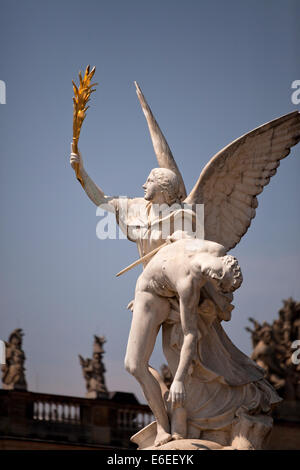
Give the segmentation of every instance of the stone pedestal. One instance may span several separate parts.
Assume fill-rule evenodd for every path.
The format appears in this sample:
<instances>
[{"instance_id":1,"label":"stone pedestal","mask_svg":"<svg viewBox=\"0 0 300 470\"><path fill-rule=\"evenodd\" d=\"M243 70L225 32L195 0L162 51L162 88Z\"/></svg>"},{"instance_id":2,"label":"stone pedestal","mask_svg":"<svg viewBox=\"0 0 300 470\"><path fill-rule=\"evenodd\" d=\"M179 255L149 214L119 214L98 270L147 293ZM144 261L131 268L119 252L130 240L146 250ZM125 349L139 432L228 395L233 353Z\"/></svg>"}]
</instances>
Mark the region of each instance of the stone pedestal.
<instances>
[{"instance_id":1,"label":"stone pedestal","mask_svg":"<svg viewBox=\"0 0 300 470\"><path fill-rule=\"evenodd\" d=\"M241 416L237 417L236 422L232 425L224 429L207 431L202 431L200 436L202 439L193 438L181 439L174 439L160 446L156 447L154 443L156 437L157 431L156 421L154 421L131 437L131 441L138 445L138 450L259 450L267 447L268 440L272 427L273 421L272 417L261 415L251 416L242 414Z\"/></svg>"}]
</instances>

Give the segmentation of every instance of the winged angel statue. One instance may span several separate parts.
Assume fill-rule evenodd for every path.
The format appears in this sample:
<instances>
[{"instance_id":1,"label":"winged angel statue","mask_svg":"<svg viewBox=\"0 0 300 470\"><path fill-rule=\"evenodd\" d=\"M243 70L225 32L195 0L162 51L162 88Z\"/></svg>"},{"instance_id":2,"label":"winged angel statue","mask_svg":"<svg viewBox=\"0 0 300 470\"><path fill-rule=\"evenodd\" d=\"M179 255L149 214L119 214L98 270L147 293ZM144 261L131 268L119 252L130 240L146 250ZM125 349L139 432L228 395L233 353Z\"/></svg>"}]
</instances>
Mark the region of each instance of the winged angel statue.
<instances>
[{"instance_id":1,"label":"winged angel statue","mask_svg":"<svg viewBox=\"0 0 300 470\"><path fill-rule=\"evenodd\" d=\"M187 439L202 439L233 448L261 448L272 426L272 420L268 415L273 406L281 400L273 388L264 378L263 370L234 346L226 334L221 323L231 319L233 292L242 283L242 275L237 260L227 253L237 245L250 226L258 205L257 197L275 174L280 163L300 139L300 114L296 111L269 122L235 140L215 155L203 169L192 191L187 195L183 179L169 147L139 86L135 82L137 94L147 121L159 167L152 170L144 185L144 198L120 198L107 196L91 179L85 170L80 152L71 154L70 163L80 174L80 181L89 198L98 206L104 204L106 209L115 213L117 221L129 240L136 242L145 269L138 280L134 300L130 304L133 314L124 367L139 381L156 421L131 438L143 448L152 445L161 446L172 440ZM148 364L158 332L162 326L163 350L174 378L170 391L166 390L159 374ZM204 239L198 238L193 229L196 216L195 207L200 204L204 205ZM176 221L183 217L191 222L182 230L176 230ZM169 234L163 234L161 222L166 217L171 220Z\"/></svg>"}]
</instances>

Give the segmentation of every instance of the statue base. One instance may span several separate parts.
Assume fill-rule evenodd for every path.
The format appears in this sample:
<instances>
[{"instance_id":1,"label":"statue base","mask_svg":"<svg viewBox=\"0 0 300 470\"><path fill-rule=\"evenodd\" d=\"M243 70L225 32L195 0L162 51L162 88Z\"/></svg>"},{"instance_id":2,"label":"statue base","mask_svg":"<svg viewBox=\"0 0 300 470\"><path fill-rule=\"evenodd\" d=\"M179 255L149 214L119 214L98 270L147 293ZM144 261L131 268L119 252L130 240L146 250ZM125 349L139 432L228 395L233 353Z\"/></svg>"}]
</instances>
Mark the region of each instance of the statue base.
<instances>
[{"instance_id":1,"label":"statue base","mask_svg":"<svg viewBox=\"0 0 300 470\"><path fill-rule=\"evenodd\" d=\"M265 448L272 428L273 420L270 416L258 415L254 416L242 415L236 421L233 425L225 429L213 431L202 431L201 435L202 439L198 438L176 439L159 446L154 445L157 432L156 421L154 421L131 437L130 441L138 445L138 450L257 450Z\"/></svg>"},{"instance_id":2,"label":"statue base","mask_svg":"<svg viewBox=\"0 0 300 470\"><path fill-rule=\"evenodd\" d=\"M214 442L205 440L197 439L181 439L177 440L173 440L169 442L158 447L152 446L145 448L139 450L155 450L159 451L188 450L194 451L203 450L235 450L231 447L222 447L221 445Z\"/></svg>"}]
</instances>

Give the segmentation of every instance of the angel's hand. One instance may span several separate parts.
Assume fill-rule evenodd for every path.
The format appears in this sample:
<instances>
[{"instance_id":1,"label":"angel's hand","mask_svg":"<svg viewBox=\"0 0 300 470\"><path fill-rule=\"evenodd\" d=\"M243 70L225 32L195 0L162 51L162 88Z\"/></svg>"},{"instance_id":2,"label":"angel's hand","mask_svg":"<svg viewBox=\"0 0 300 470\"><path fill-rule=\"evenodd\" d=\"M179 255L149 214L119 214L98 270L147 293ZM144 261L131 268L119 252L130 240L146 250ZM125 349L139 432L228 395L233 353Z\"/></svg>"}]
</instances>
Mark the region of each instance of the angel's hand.
<instances>
[{"instance_id":1,"label":"angel's hand","mask_svg":"<svg viewBox=\"0 0 300 470\"><path fill-rule=\"evenodd\" d=\"M174 380L170 388L168 400L166 401L171 401L173 405L177 404L183 406L186 398L186 394L184 384L183 382L178 380Z\"/></svg>"},{"instance_id":2,"label":"angel's hand","mask_svg":"<svg viewBox=\"0 0 300 470\"><path fill-rule=\"evenodd\" d=\"M71 150L70 159L70 163L72 168L75 169L75 165L78 164L79 164L79 171L80 173L83 169L83 160L80 152L78 149L78 154L74 153L72 150L72 143L71 146Z\"/></svg>"}]
</instances>

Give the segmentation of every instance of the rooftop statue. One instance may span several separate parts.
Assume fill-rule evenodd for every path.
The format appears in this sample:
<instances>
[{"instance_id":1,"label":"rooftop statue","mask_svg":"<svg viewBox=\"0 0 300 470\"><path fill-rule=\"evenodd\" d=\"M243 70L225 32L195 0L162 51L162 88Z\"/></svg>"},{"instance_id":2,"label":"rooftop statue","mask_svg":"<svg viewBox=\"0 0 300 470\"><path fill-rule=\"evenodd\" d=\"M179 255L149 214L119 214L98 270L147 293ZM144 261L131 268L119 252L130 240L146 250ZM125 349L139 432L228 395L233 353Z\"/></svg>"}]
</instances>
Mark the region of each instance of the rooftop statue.
<instances>
[{"instance_id":1,"label":"rooftop statue","mask_svg":"<svg viewBox=\"0 0 300 470\"><path fill-rule=\"evenodd\" d=\"M254 330L248 327L245 329L251 333L253 348L252 359L260 366L264 369L266 378L286 401L300 401L300 365L297 359L293 362L293 352L296 353L295 348L300 347L300 302L297 302L291 298L283 301L283 306L279 311L278 318L274 320L272 324L265 322L261 324L252 318L249 319L254 326Z\"/></svg>"},{"instance_id":2,"label":"rooftop statue","mask_svg":"<svg viewBox=\"0 0 300 470\"><path fill-rule=\"evenodd\" d=\"M24 334L22 329L18 328L13 331L9 336L8 341L6 344L6 364L1 366L2 370L2 374L3 389L10 390L27 390L27 384L25 376L25 370L24 363L26 358L24 352L22 348L22 343Z\"/></svg>"},{"instance_id":3,"label":"rooftop statue","mask_svg":"<svg viewBox=\"0 0 300 470\"><path fill-rule=\"evenodd\" d=\"M82 369L83 376L86 381L86 387L87 391L86 396L88 398L104 398L108 396L108 391L106 386L105 375L106 370L103 361L103 356L104 352L103 346L106 341L105 337L101 337L94 335L93 356L90 358L85 359L79 354L79 359Z\"/></svg>"}]
</instances>

